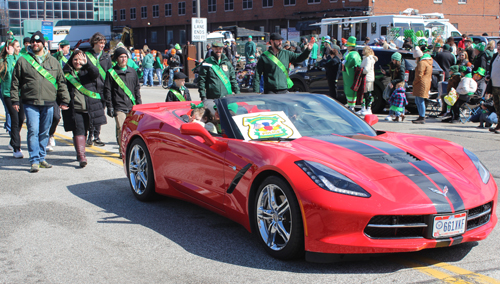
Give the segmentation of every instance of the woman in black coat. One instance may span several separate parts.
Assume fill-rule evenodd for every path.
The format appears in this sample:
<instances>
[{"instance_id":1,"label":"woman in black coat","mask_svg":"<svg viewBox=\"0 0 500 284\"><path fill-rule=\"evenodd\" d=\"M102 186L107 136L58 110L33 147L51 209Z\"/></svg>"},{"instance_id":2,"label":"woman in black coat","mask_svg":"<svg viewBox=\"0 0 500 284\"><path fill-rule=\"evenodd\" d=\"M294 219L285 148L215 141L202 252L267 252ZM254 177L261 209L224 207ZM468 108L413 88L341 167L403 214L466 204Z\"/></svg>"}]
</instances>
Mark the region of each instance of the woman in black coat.
<instances>
[{"instance_id":1,"label":"woman in black coat","mask_svg":"<svg viewBox=\"0 0 500 284\"><path fill-rule=\"evenodd\" d=\"M77 159L80 163L80 167L84 167L88 164L85 154L85 144L90 121L94 127L106 124L106 118L103 105L103 95L92 91L92 87L100 75L98 69L92 64L88 64L86 55L81 50L76 50L63 68L67 82L68 89L71 99L68 110L62 110L65 131L72 131L74 146L77 153Z\"/></svg>"},{"instance_id":2,"label":"woman in black coat","mask_svg":"<svg viewBox=\"0 0 500 284\"><path fill-rule=\"evenodd\" d=\"M330 97L334 99L338 99L337 96L337 84L338 78L341 73L341 57L340 48L336 45L329 49L329 53L326 58L325 68L326 70L326 76L328 81L329 89L329 93Z\"/></svg>"}]
</instances>

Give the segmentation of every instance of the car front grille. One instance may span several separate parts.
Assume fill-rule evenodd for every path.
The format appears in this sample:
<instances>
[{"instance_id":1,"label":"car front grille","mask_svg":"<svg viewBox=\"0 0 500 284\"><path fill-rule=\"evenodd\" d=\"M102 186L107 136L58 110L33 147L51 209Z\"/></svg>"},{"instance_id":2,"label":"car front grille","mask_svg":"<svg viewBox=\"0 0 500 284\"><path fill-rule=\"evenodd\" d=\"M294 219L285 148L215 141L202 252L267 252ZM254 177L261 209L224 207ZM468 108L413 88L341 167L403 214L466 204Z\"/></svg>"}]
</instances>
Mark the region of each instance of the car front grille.
<instances>
[{"instance_id":1,"label":"car front grille","mask_svg":"<svg viewBox=\"0 0 500 284\"><path fill-rule=\"evenodd\" d=\"M364 230L365 235L374 239L384 239L423 238L429 235L428 230L432 230L433 215L377 215L372 218ZM468 211L467 224L467 231L477 228L489 222L491 217L493 202L490 202L483 205L473 208Z\"/></svg>"}]
</instances>

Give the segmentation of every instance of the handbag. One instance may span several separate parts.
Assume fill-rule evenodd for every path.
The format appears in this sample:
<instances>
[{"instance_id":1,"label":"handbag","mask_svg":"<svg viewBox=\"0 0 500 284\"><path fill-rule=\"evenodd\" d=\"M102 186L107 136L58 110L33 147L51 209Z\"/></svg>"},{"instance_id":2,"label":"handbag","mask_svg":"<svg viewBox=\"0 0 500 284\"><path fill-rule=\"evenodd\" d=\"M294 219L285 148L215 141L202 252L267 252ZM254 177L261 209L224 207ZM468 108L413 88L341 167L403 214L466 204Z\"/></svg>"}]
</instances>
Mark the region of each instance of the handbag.
<instances>
[{"instance_id":1,"label":"handbag","mask_svg":"<svg viewBox=\"0 0 500 284\"><path fill-rule=\"evenodd\" d=\"M456 102L458 99L458 97L455 89L453 88L451 88L450 92L446 95L444 96L444 100L449 106L453 106Z\"/></svg>"}]
</instances>

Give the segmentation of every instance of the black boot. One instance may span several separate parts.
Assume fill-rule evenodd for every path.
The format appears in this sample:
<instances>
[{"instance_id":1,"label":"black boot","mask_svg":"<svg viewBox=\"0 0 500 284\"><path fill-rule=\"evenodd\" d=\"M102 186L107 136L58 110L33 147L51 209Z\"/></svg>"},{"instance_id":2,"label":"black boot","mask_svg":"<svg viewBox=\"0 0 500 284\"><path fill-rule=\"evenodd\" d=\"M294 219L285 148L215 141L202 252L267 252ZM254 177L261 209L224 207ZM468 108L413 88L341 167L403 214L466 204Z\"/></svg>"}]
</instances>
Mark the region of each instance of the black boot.
<instances>
[{"instance_id":1,"label":"black boot","mask_svg":"<svg viewBox=\"0 0 500 284\"><path fill-rule=\"evenodd\" d=\"M102 142L98 136L93 142L95 146L97 146L101 147L105 146L105 143Z\"/></svg>"},{"instance_id":2,"label":"black boot","mask_svg":"<svg viewBox=\"0 0 500 284\"><path fill-rule=\"evenodd\" d=\"M86 145L87 147L91 147L93 144L92 135L93 137L92 132L93 131L89 131L88 134L86 142Z\"/></svg>"},{"instance_id":3,"label":"black boot","mask_svg":"<svg viewBox=\"0 0 500 284\"><path fill-rule=\"evenodd\" d=\"M425 117L419 116L416 120L412 120L412 123L417 124L425 124Z\"/></svg>"}]
</instances>

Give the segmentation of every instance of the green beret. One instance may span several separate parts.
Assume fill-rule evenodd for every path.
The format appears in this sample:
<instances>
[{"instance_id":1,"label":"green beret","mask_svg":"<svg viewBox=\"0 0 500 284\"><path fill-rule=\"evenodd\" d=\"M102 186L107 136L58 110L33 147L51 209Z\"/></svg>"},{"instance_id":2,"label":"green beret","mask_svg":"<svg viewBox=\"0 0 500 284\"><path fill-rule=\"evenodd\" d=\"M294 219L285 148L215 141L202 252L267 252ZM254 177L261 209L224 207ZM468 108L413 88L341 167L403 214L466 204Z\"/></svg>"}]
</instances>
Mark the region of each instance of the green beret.
<instances>
[{"instance_id":1,"label":"green beret","mask_svg":"<svg viewBox=\"0 0 500 284\"><path fill-rule=\"evenodd\" d=\"M402 57L401 53L397 52L396 52L392 54L391 59L398 61L401 61Z\"/></svg>"},{"instance_id":2,"label":"green beret","mask_svg":"<svg viewBox=\"0 0 500 284\"><path fill-rule=\"evenodd\" d=\"M67 40L63 40L59 42L59 46L63 47L64 46L70 45L69 41Z\"/></svg>"}]
</instances>

